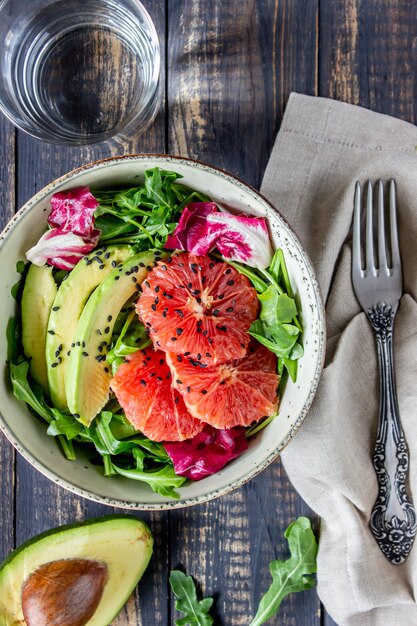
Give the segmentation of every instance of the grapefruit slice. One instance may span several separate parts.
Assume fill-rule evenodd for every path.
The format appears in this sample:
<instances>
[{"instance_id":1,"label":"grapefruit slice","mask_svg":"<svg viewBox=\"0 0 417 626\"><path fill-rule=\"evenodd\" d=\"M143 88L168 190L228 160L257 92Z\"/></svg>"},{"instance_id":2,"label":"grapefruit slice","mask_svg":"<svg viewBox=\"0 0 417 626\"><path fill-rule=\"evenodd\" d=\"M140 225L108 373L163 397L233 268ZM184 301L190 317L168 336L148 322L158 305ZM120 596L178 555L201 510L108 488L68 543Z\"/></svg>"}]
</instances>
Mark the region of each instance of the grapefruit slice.
<instances>
[{"instance_id":1,"label":"grapefruit slice","mask_svg":"<svg viewBox=\"0 0 417 626\"><path fill-rule=\"evenodd\" d=\"M211 365L202 364L193 360L170 353L165 356L172 373L173 385L183 396L186 407L194 417L219 429L237 426L247 426L265 416L271 416L276 412L278 405L277 389L279 378L276 372L277 364L277 357L265 347L253 340L245 357L228 363Z\"/></svg>"},{"instance_id":2,"label":"grapefruit slice","mask_svg":"<svg viewBox=\"0 0 417 626\"><path fill-rule=\"evenodd\" d=\"M181 441L192 437L200 432L204 425L198 420L192 417L185 406L182 396L171 384L171 372L167 365L164 353L148 348L130 355L125 362L118 369L111 382L111 387L124 411L127 418L132 424L146 436L155 441Z\"/></svg>"},{"instance_id":3,"label":"grapefruit slice","mask_svg":"<svg viewBox=\"0 0 417 626\"><path fill-rule=\"evenodd\" d=\"M197 256L187 253L174 253L168 260L157 263L142 285L142 293L137 304L137 311L141 319L146 325L155 346L163 350L186 356L206 364L221 363L244 357L250 338L248 331L250 324L257 318L258 302L256 291L250 284L249 280L227 263L215 261L208 256Z\"/></svg>"}]
</instances>

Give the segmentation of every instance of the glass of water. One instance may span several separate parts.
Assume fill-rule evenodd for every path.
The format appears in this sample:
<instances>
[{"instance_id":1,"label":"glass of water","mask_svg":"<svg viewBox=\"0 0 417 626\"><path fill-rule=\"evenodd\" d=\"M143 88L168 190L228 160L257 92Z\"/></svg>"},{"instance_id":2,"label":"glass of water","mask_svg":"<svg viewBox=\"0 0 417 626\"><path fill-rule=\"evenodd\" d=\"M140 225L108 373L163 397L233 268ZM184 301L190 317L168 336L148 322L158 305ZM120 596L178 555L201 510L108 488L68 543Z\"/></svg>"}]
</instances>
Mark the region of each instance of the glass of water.
<instances>
[{"instance_id":1,"label":"glass of water","mask_svg":"<svg viewBox=\"0 0 417 626\"><path fill-rule=\"evenodd\" d=\"M17 127L42 140L63 145L77 145L94 143L128 131L138 134L146 129L156 115L160 99L159 81L160 69L160 50L156 30L148 13L138 0L0 0L0 109Z\"/></svg>"}]
</instances>

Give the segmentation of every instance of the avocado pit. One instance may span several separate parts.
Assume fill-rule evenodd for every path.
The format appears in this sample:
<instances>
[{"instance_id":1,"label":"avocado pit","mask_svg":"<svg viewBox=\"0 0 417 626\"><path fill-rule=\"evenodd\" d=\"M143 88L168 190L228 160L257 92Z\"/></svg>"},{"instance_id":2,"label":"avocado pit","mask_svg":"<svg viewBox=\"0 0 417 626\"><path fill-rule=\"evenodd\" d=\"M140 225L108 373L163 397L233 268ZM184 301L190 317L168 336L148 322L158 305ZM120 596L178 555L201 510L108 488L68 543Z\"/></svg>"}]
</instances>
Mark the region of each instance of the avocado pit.
<instances>
[{"instance_id":1,"label":"avocado pit","mask_svg":"<svg viewBox=\"0 0 417 626\"><path fill-rule=\"evenodd\" d=\"M63 559L44 564L30 574L23 584L22 589L22 610L27 626L84 626L94 614L99 604L108 576L107 566L103 563L88 559Z\"/></svg>"}]
</instances>

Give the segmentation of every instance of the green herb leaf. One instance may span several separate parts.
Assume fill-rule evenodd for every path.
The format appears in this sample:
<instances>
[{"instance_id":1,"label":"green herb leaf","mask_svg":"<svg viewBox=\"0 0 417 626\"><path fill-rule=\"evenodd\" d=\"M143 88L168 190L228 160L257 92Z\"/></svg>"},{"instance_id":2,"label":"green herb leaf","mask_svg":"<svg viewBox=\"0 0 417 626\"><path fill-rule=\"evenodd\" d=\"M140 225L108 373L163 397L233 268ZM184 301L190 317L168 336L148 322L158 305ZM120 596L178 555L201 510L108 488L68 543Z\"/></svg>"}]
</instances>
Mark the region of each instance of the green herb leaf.
<instances>
[{"instance_id":1,"label":"green herb leaf","mask_svg":"<svg viewBox=\"0 0 417 626\"><path fill-rule=\"evenodd\" d=\"M270 563L270 570L273 581L269 589L261 600L256 614L249 626L259 626L276 614L283 599L288 594L309 589L315 585L315 579L308 575L316 573L317 544L312 530L310 521L305 517L300 517L285 530L285 537L287 538L291 555L286 561L277 560Z\"/></svg>"},{"instance_id":2,"label":"green herb leaf","mask_svg":"<svg viewBox=\"0 0 417 626\"><path fill-rule=\"evenodd\" d=\"M199 601L197 595L195 584L191 576L187 576L179 570L172 570L170 574L169 581L172 591L176 599L175 606L176 610L184 614L184 618L176 619L175 622L176 626L211 626L213 623L213 618L208 614L213 602L213 598L206 598Z\"/></svg>"},{"instance_id":3,"label":"green herb leaf","mask_svg":"<svg viewBox=\"0 0 417 626\"><path fill-rule=\"evenodd\" d=\"M172 466L167 465L162 467L162 469L154 471L144 471L139 468L133 469L127 469L117 466L113 462L113 467L116 472L121 475L132 479L147 483L154 491L166 497L171 497L175 499L179 499L179 494L174 490L185 482L186 478L182 477L176 475Z\"/></svg>"}]
</instances>

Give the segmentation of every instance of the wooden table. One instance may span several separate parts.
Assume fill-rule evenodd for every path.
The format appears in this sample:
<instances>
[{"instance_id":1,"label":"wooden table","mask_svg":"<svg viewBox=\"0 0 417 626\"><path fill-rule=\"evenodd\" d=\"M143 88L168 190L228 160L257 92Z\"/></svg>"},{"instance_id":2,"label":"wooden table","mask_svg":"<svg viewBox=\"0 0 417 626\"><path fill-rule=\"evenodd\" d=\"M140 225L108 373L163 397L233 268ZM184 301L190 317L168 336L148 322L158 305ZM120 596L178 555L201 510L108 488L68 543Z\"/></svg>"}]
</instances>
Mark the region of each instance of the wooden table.
<instances>
[{"instance_id":1,"label":"wooden table","mask_svg":"<svg viewBox=\"0 0 417 626\"><path fill-rule=\"evenodd\" d=\"M290 91L341 99L414 122L417 103L417 80L414 76L417 58L417 17L414 0L221 0L143 0L155 22L162 43L164 103L152 128L142 137L123 142L116 139L104 145L81 148L53 148L16 131L4 118L0 118L0 213L2 226L31 195L56 177L81 164L111 155L140 152L180 154L222 167L259 187ZM215 623L225 626L247 625L270 581L268 561L287 557L287 545L282 535L287 525L300 514L309 514L317 530L318 522L291 487L279 459L260 475L238 491L210 503L179 511L138 514L150 524L156 539L154 559L138 591L115 622L118 626L164 626L173 623L173 602L168 589L168 572L180 564L199 581L202 591L215 597ZM108 508L77 497L54 485L32 468L2 436L0 450L0 558L29 537L56 525L112 512ZM286 599L278 616L269 623L286 626L328 626L333 623L320 605L315 589Z\"/></svg>"}]
</instances>

